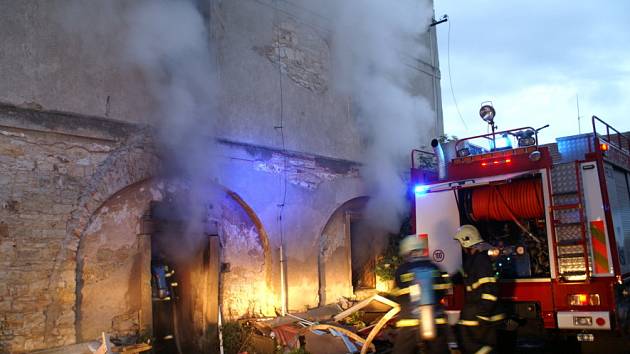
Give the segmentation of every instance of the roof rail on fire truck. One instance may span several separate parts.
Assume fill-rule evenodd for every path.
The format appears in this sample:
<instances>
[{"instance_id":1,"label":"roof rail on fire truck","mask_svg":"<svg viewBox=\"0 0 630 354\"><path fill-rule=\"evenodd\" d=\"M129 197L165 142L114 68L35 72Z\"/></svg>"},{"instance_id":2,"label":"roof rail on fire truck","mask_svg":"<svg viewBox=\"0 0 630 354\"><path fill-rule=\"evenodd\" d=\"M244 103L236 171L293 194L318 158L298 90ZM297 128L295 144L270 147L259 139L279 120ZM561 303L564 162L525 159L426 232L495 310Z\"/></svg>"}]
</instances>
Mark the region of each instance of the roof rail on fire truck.
<instances>
[{"instance_id":1,"label":"roof rail on fire truck","mask_svg":"<svg viewBox=\"0 0 630 354\"><path fill-rule=\"evenodd\" d=\"M602 146L599 141L600 139L609 145L614 147L624 154L630 156L630 139L607 123L601 119L594 115L592 117L592 123L593 131L595 138L595 151L602 151ZM601 126L605 126L606 135L598 133L597 126ZM611 129L615 133L611 135Z\"/></svg>"}]
</instances>

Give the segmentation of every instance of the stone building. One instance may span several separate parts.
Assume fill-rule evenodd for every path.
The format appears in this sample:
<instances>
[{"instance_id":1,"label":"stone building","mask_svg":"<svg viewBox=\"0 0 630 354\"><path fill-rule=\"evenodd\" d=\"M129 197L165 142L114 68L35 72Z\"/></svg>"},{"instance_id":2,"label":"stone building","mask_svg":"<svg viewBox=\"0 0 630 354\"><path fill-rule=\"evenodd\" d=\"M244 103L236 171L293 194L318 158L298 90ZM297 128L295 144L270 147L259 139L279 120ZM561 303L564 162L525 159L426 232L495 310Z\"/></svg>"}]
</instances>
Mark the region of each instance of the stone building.
<instances>
[{"instance_id":1,"label":"stone building","mask_svg":"<svg viewBox=\"0 0 630 354\"><path fill-rule=\"evenodd\" d=\"M111 54L120 51L124 29L103 37L86 52L82 40L51 19L64 1L5 1L0 4L0 296L0 352L18 353L66 346L95 339L103 331L122 337L151 333L157 327L151 290L151 262L158 253L173 248L192 249L183 259L167 259L175 265L182 297L186 297L192 332L188 345L203 347L202 333L216 318L219 303L224 319L273 316L283 310L300 311L353 295L351 231L369 196L361 177L364 145L350 98L331 90L330 33L307 0L208 0L200 6L216 51L218 108L214 137L217 145L208 157L216 171L207 188L215 197L202 221L203 229L184 230L179 219L162 213L195 196L187 180L161 174L162 159L151 118L156 106L141 72L120 65ZM435 112L431 117L418 117L425 122L424 140L442 133L441 110L435 31L427 27L421 39L430 54L416 61L416 95L425 97ZM169 242L188 232L187 241ZM165 244L155 240L165 236Z\"/></svg>"}]
</instances>

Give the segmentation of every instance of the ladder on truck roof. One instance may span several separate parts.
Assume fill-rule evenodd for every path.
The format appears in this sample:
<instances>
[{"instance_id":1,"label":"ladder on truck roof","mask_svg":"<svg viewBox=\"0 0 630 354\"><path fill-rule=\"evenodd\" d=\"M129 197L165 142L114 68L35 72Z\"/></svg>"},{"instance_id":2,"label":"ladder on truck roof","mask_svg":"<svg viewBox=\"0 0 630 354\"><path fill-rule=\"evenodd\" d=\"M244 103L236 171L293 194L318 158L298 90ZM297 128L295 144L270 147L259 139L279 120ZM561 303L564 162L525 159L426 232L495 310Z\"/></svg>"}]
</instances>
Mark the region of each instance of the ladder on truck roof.
<instances>
[{"instance_id":1,"label":"ladder on truck roof","mask_svg":"<svg viewBox=\"0 0 630 354\"><path fill-rule=\"evenodd\" d=\"M587 244L583 198L580 177L579 161L566 163L554 164L551 170L552 196L551 205L553 227L555 232L556 256L556 268L561 278L568 281L587 280L589 269L589 252Z\"/></svg>"}]
</instances>

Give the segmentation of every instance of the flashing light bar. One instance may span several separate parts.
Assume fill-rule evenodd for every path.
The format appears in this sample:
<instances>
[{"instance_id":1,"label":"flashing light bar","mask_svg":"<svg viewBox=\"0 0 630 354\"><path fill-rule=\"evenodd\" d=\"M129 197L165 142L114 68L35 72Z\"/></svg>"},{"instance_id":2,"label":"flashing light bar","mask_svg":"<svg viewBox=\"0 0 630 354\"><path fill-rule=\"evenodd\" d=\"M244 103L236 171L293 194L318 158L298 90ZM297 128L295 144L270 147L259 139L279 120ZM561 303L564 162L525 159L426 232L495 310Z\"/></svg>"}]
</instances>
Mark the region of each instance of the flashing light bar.
<instances>
[{"instance_id":1,"label":"flashing light bar","mask_svg":"<svg viewBox=\"0 0 630 354\"><path fill-rule=\"evenodd\" d=\"M482 162L481 165L483 167L502 164L508 164L512 162L510 158L502 160L495 160L491 162Z\"/></svg>"},{"instance_id":2,"label":"flashing light bar","mask_svg":"<svg viewBox=\"0 0 630 354\"><path fill-rule=\"evenodd\" d=\"M502 136L496 138L494 143L491 142L491 144L492 150L513 148L512 147L512 142L510 138L509 138L507 134L503 134Z\"/></svg>"}]
</instances>

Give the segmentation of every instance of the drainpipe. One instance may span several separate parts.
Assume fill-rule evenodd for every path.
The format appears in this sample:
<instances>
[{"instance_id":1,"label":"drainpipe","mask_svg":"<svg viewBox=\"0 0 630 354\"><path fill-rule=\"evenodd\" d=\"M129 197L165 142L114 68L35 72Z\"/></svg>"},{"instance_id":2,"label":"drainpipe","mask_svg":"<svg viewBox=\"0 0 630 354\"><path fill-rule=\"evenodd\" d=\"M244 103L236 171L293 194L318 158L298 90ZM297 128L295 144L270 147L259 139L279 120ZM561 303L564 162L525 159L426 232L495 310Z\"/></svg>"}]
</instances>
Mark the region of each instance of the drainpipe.
<instances>
[{"instance_id":1,"label":"drainpipe","mask_svg":"<svg viewBox=\"0 0 630 354\"><path fill-rule=\"evenodd\" d=\"M285 269L284 247L282 242L280 245L280 274L281 280L280 278L281 284L281 310L282 316L287 316L287 285Z\"/></svg>"},{"instance_id":2,"label":"drainpipe","mask_svg":"<svg viewBox=\"0 0 630 354\"><path fill-rule=\"evenodd\" d=\"M431 142L431 145L433 149L437 159L438 167L438 176L440 180L445 179L447 175L446 168L446 163L445 159L444 152L441 145L437 139L433 139Z\"/></svg>"}]
</instances>

